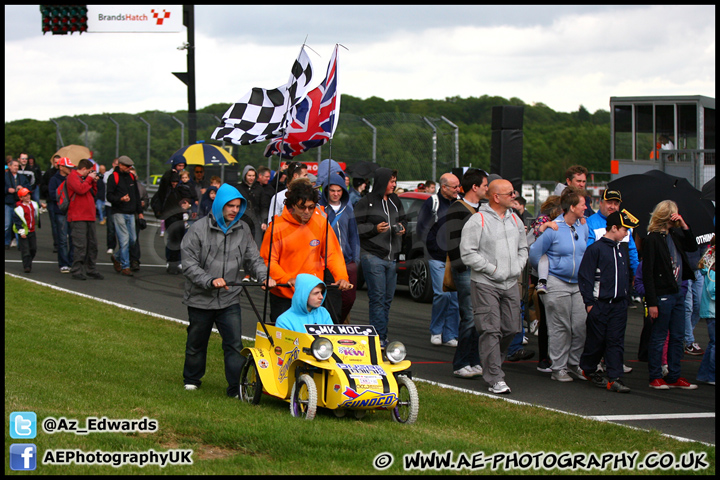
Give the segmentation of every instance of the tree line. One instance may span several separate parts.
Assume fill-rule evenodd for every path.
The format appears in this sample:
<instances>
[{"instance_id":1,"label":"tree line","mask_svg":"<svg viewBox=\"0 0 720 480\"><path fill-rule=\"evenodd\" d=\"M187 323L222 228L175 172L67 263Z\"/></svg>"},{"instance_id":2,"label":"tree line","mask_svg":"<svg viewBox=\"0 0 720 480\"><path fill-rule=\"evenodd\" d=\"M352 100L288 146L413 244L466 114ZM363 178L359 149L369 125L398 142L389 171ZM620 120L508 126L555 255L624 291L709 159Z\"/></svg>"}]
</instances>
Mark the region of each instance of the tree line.
<instances>
[{"instance_id":1,"label":"tree line","mask_svg":"<svg viewBox=\"0 0 720 480\"><path fill-rule=\"evenodd\" d=\"M610 113L604 109L591 113L581 105L574 113L557 112L542 103L527 104L515 97L508 99L488 95L467 98L449 97L442 100L387 100L377 97L362 99L349 95L342 95L340 116L332 147L333 158L350 164L360 160L371 160L372 131L360 125L359 119L383 119L383 130L391 135L377 135L377 159L380 164L406 166L406 176L400 171L401 180L429 177L429 157L409 147L409 139L417 138L422 152L429 151L429 131L423 125L386 119L423 118L447 118L459 127L459 159L462 166L470 165L490 171L491 131L492 107L505 105L524 106L523 139L523 179L561 181L565 170L572 164L582 164L591 171L609 172L610 148ZM150 168L152 175L166 170L168 157L182 146L182 125L187 143L187 110L180 110L173 113L154 111L137 113L112 113L55 118L60 130L60 141L54 122L25 119L5 123L5 155L16 158L21 151L34 155L44 170L59 144L88 144L98 162L109 166L118 150L120 155L128 155L143 167L147 160L148 129L140 117L151 125L150 152ZM209 137L219 123L216 117L222 117L231 103L208 105L197 112L197 139L220 145ZM248 164L256 166L269 164L263 153L267 143L233 148L233 154L241 166ZM447 126L441 134L438 159L438 176L454 164L454 137ZM302 161L315 161L318 157L313 149L296 158ZM609 175L596 175L595 180L609 180ZM328 158L327 144L322 150L322 158Z\"/></svg>"}]
</instances>

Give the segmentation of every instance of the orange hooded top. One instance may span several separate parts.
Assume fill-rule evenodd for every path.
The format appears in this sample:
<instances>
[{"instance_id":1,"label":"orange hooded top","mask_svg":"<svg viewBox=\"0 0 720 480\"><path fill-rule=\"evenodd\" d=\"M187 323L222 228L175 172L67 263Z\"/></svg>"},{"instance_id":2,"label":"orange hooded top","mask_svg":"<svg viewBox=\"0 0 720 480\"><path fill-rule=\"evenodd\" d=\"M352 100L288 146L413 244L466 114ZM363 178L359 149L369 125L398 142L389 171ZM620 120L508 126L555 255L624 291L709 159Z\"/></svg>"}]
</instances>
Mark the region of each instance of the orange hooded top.
<instances>
[{"instance_id":1,"label":"orange hooded top","mask_svg":"<svg viewBox=\"0 0 720 480\"><path fill-rule=\"evenodd\" d=\"M320 207L316 209L307 224L300 224L285 206L281 216L275 218L274 225L268 226L268 232L264 237L260 252L267 266L270 243L269 229L273 229L272 260L271 258L269 276L279 283L286 283L301 273L311 274L322 279L325 265L325 236L327 232L329 242L327 250L328 259L327 265L336 282L342 279L349 281L345 262L341 248L333 229L326 226L327 220L324 212ZM278 296L286 298L292 298L294 289L287 287L278 287L270 291Z\"/></svg>"}]
</instances>

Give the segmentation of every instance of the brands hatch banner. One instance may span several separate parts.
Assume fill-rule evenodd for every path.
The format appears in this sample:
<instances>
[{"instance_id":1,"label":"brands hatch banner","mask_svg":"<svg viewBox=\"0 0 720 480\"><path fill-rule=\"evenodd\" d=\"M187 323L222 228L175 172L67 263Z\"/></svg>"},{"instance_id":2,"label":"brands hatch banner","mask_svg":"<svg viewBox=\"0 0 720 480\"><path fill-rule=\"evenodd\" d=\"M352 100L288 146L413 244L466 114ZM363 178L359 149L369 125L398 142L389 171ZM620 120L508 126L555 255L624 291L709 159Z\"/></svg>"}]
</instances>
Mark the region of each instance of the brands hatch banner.
<instances>
[{"instance_id":1,"label":"brands hatch banner","mask_svg":"<svg viewBox=\"0 0 720 480\"><path fill-rule=\"evenodd\" d=\"M183 31L183 5L87 5L88 11L88 33L131 32L170 33Z\"/></svg>"}]
</instances>

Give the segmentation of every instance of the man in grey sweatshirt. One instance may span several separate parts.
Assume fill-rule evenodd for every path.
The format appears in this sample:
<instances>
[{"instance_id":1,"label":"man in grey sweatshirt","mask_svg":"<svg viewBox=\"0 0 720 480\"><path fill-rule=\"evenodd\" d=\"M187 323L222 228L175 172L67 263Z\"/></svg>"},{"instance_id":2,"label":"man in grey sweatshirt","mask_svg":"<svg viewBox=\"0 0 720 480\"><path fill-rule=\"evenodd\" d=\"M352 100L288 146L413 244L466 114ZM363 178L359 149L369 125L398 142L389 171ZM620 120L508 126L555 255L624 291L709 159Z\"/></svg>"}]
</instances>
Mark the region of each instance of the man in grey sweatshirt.
<instances>
[{"instance_id":1,"label":"man in grey sweatshirt","mask_svg":"<svg viewBox=\"0 0 720 480\"><path fill-rule=\"evenodd\" d=\"M509 181L500 179L491 183L487 195L489 203L481 206L477 214L471 216L463 228L460 245L461 261L471 269L472 300L475 324L480 335L479 348L484 379L490 386L489 391L493 393L511 393L510 389L505 382L502 367L509 346L513 338L521 330L520 296L518 281L528 257L528 248L523 223L512 211L512 201L515 194L513 186Z\"/></svg>"}]
</instances>

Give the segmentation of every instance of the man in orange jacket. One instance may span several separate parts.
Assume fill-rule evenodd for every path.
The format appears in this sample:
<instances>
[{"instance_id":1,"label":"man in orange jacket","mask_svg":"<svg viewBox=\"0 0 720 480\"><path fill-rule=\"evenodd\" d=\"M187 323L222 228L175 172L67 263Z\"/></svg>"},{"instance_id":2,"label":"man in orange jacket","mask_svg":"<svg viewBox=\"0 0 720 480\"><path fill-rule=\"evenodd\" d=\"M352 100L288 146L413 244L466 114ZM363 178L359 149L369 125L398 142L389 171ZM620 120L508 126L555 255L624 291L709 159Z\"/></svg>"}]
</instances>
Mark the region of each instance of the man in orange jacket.
<instances>
[{"instance_id":1,"label":"man in orange jacket","mask_svg":"<svg viewBox=\"0 0 720 480\"><path fill-rule=\"evenodd\" d=\"M342 251L333 229L326 226L327 220L323 211L316 208L320 196L307 178L300 178L293 181L289 186L282 214L267 230L272 230L272 256L270 260L270 276L280 284L288 284L293 287L297 274L306 273L322 278L326 265L335 280L333 284L341 290L347 290L351 288ZM273 323L280 315L290 308L292 303L293 288L283 287L276 287L270 293L270 318ZM271 235L267 234L262 241L261 254L267 266L269 258Z\"/></svg>"}]
</instances>

